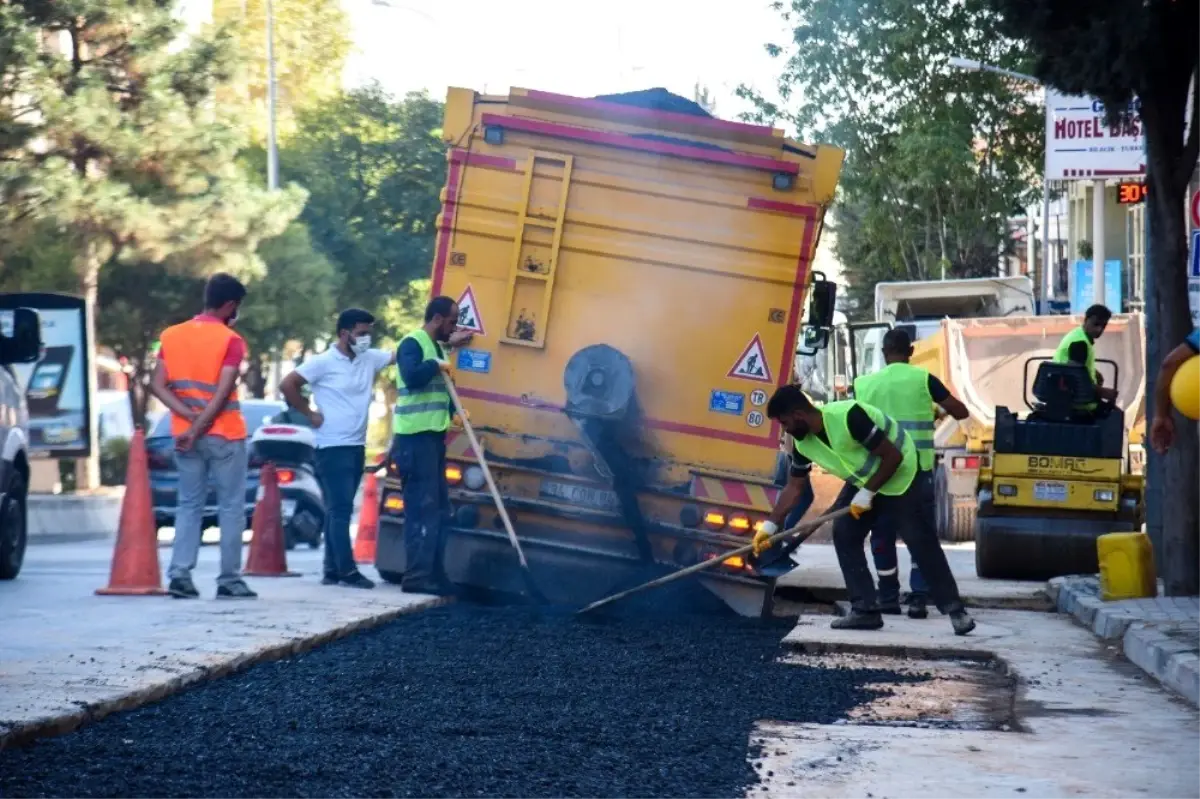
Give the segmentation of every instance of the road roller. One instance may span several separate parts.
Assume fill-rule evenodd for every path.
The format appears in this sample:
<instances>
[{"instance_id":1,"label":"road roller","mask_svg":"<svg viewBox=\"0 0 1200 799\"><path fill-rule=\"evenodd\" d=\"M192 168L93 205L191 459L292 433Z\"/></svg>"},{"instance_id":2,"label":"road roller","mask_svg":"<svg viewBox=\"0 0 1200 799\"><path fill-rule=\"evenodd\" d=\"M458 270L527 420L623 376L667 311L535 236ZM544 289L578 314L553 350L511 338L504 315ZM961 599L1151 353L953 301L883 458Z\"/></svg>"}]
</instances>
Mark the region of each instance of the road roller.
<instances>
[{"instance_id":1,"label":"road roller","mask_svg":"<svg viewBox=\"0 0 1200 799\"><path fill-rule=\"evenodd\" d=\"M1029 396L1028 376L1033 366L1037 369L1025 418L1003 406L996 407L994 448L991 466L980 470L976 493L975 554L977 575L988 579L1043 580L1070 574L1095 574L1098 570L1096 538L1107 533L1141 530L1144 512L1143 477L1132 471L1123 410L1113 402L1098 399L1094 384L1084 365L1060 364L1039 356L1025 361L1024 395ZM1119 370L1115 361L1096 359L1097 367L1112 367L1105 384L1118 386Z\"/></svg>"}]
</instances>

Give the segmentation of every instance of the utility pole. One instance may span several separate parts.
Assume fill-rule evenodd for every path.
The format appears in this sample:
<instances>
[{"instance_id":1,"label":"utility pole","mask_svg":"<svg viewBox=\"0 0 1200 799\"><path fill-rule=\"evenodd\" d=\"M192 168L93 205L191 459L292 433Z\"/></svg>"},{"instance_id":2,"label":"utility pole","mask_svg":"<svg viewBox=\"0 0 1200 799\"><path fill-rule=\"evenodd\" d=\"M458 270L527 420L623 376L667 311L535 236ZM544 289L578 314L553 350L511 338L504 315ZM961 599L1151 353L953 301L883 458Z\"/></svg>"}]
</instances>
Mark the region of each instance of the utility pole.
<instances>
[{"instance_id":1,"label":"utility pole","mask_svg":"<svg viewBox=\"0 0 1200 799\"><path fill-rule=\"evenodd\" d=\"M268 99L268 133L267 152L268 190L275 191L278 187L278 159L276 129L276 78L275 73L273 0L266 0L266 38L268 81L267 89Z\"/></svg>"}]
</instances>

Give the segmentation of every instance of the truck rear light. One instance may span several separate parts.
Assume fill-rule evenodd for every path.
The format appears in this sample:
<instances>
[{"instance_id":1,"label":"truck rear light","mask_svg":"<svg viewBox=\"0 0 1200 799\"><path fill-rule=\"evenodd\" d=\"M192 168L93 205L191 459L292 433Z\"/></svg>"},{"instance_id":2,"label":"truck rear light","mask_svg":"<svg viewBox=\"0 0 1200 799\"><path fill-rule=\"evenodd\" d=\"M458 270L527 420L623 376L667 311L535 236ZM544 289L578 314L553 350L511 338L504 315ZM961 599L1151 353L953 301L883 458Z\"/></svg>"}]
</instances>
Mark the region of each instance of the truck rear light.
<instances>
[{"instance_id":1,"label":"truck rear light","mask_svg":"<svg viewBox=\"0 0 1200 799\"><path fill-rule=\"evenodd\" d=\"M733 556L724 560L723 564L730 567L740 569L745 567L745 560L740 556Z\"/></svg>"},{"instance_id":2,"label":"truck rear light","mask_svg":"<svg viewBox=\"0 0 1200 799\"><path fill-rule=\"evenodd\" d=\"M294 471L289 469L278 469L276 473L279 485L289 484L295 481L296 475Z\"/></svg>"},{"instance_id":3,"label":"truck rear light","mask_svg":"<svg viewBox=\"0 0 1200 799\"><path fill-rule=\"evenodd\" d=\"M726 523L726 518L724 514L716 510L708 510L704 516L704 524L714 530L722 529Z\"/></svg>"},{"instance_id":4,"label":"truck rear light","mask_svg":"<svg viewBox=\"0 0 1200 799\"><path fill-rule=\"evenodd\" d=\"M978 469L983 465L983 459L977 455L969 456L957 456L952 458L952 468L957 469Z\"/></svg>"},{"instance_id":5,"label":"truck rear light","mask_svg":"<svg viewBox=\"0 0 1200 799\"><path fill-rule=\"evenodd\" d=\"M445 477L449 485L456 485L462 481L463 477L462 469L456 465L448 465L445 470Z\"/></svg>"},{"instance_id":6,"label":"truck rear light","mask_svg":"<svg viewBox=\"0 0 1200 799\"><path fill-rule=\"evenodd\" d=\"M749 532L751 525L749 518L743 515L738 514L731 517L728 524L731 529L737 532Z\"/></svg>"},{"instance_id":7,"label":"truck rear light","mask_svg":"<svg viewBox=\"0 0 1200 799\"><path fill-rule=\"evenodd\" d=\"M997 491L1000 496L1013 497L1017 495L1018 491L1017 487L1013 485L1002 484L997 486Z\"/></svg>"},{"instance_id":8,"label":"truck rear light","mask_svg":"<svg viewBox=\"0 0 1200 799\"><path fill-rule=\"evenodd\" d=\"M404 508L404 502L401 494L390 493L385 496L384 503L385 510L396 513L402 512Z\"/></svg>"}]
</instances>

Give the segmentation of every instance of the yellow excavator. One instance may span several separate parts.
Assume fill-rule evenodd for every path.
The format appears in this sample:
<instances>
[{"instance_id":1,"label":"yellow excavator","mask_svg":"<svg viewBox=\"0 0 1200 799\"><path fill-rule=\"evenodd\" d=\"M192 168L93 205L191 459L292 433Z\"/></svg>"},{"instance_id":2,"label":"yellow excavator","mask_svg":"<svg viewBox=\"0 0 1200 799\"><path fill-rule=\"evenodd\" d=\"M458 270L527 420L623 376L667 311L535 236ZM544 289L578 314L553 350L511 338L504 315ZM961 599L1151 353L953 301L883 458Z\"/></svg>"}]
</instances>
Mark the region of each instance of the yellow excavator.
<instances>
[{"instance_id":1,"label":"yellow excavator","mask_svg":"<svg viewBox=\"0 0 1200 799\"><path fill-rule=\"evenodd\" d=\"M975 530L976 573L983 578L1041 580L1068 574L1098 572L1096 538L1107 533L1140 530L1144 513L1143 477L1132 471L1123 410L1112 402L1098 400L1093 382L1084 365L1055 363L1045 356L1026 359L1023 392L1029 412L1023 418L1005 406L996 406L992 463L980 470L977 484ZM1112 375L1104 375L1106 385L1120 385L1120 371L1115 361L1097 358L1097 367L1111 367ZM1030 403L1028 375L1035 363L1037 367Z\"/></svg>"}]
</instances>

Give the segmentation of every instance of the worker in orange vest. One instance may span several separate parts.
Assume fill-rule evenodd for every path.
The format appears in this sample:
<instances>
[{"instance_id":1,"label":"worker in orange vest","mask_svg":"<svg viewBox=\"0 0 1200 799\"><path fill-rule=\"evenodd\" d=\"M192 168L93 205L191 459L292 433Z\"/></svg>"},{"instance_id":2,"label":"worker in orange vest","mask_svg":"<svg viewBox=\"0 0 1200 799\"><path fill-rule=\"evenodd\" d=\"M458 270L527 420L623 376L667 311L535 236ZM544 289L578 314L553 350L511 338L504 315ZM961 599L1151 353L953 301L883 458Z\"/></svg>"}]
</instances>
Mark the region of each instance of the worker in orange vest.
<instances>
[{"instance_id":1,"label":"worker in orange vest","mask_svg":"<svg viewBox=\"0 0 1200 799\"><path fill-rule=\"evenodd\" d=\"M216 595L218 599L252 599L258 597L241 578L242 533L246 526L247 429L235 394L240 367L247 350L245 342L232 328L247 289L232 275L217 273L206 282L204 312L163 332L156 370L151 382L151 392L169 408L177 452L178 486L174 544L168 575L168 592L176 598L189 599L199 595L191 577L200 546L205 502L210 479L215 484L220 532L220 567Z\"/></svg>"}]
</instances>

